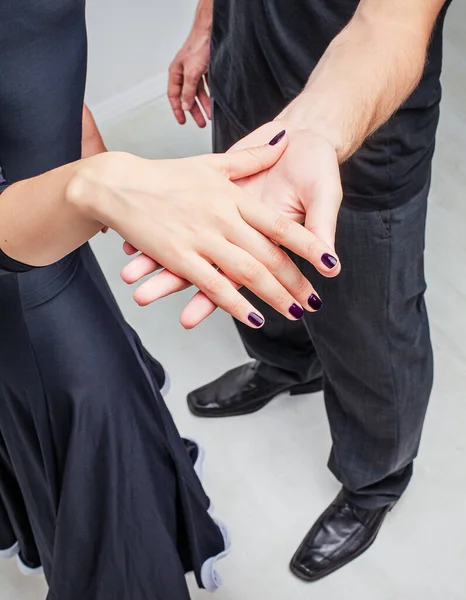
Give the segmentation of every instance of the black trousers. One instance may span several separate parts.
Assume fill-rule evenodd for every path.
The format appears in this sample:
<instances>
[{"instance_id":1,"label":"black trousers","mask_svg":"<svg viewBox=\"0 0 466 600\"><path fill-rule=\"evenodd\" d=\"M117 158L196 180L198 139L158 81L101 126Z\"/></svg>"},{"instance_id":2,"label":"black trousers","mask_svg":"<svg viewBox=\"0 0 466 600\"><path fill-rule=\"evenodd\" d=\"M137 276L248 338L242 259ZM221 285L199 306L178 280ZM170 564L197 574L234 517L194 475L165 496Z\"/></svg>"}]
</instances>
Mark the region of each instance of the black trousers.
<instances>
[{"instance_id":1,"label":"black trousers","mask_svg":"<svg viewBox=\"0 0 466 600\"><path fill-rule=\"evenodd\" d=\"M337 233L337 250L343 265L342 273L335 279L327 279L319 275L308 262L294 257L301 269L312 281L324 301L324 308L317 314L306 313L302 322L291 322L246 291L266 317L266 327L257 331L236 322L239 333L250 356L260 361L262 375L269 379L294 383L307 381L323 373L326 405L333 441L329 467L358 505L371 508L384 505L398 499L410 482L413 461L417 454L433 379L433 359L425 301L424 254L426 212L430 181L426 181L423 191L398 208L382 210L357 210L344 205L340 211ZM214 146L216 151L225 151L246 133L228 119L219 106L214 105ZM261 115L257 115L257 126L262 124Z\"/></svg>"}]
</instances>

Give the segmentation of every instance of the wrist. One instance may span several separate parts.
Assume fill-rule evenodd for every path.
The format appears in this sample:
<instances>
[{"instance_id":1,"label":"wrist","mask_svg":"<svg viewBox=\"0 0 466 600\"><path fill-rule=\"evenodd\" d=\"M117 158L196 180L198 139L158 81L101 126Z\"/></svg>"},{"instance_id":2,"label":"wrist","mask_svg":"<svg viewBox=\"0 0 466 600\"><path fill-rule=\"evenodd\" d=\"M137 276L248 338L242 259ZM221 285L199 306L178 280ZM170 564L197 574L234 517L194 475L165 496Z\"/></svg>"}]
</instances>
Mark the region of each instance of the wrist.
<instances>
[{"instance_id":1,"label":"wrist","mask_svg":"<svg viewBox=\"0 0 466 600\"><path fill-rule=\"evenodd\" d=\"M137 158L129 154L117 152L108 152L83 159L73 164L65 190L65 202L80 214L82 218L115 228L115 224L119 221L119 194L114 192L115 188L122 187L127 179L125 175L131 167L127 162L132 158Z\"/></svg>"},{"instance_id":2,"label":"wrist","mask_svg":"<svg viewBox=\"0 0 466 600\"><path fill-rule=\"evenodd\" d=\"M349 157L349 150L348 146L345 142L343 129L339 124L337 114L337 109L332 109L331 102L327 96L313 94L312 91L304 91L293 101L277 116L276 121L285 122L293 128L304 130L324 139L330 144L337 154L340 164Z\"/></svg>"}]
</instances>

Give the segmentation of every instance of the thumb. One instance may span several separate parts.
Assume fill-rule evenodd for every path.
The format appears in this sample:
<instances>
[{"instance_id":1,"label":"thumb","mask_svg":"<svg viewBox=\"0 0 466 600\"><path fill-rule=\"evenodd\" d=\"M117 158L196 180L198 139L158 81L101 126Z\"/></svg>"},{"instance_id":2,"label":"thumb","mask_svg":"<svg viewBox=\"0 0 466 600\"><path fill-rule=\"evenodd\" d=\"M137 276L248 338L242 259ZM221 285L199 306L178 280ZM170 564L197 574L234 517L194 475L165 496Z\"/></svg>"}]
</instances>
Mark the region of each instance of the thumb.
<instances>
[{"instance_id":1,"label":"thumb","mask_svg":"<svg viewBox=\"0 0 466 600\"><path fill-rule=\"evenodd\" d=\"M332 168L332 172L327 172L324 178L322 177L312 191L312 200L309 205L304 207L306 212L305 227L331 248L335 249L335 239L338 216L342 201L343 196L338 162L335 160L335 164Z\"/></svg>"},{"instance_id":2,"label":"thumb","mask_svg":"<svg viewBox=\"0 0 466 600\"><path fill-rule=\"evenodd\" d=\"M231 152L221 155L215 155L216 159L231 181L233 181L254 175L261 172L269 169L276 164L283 154L288 145L288 137L284 129L274 137L268 144Z\"/></svg>"}]
</instances>

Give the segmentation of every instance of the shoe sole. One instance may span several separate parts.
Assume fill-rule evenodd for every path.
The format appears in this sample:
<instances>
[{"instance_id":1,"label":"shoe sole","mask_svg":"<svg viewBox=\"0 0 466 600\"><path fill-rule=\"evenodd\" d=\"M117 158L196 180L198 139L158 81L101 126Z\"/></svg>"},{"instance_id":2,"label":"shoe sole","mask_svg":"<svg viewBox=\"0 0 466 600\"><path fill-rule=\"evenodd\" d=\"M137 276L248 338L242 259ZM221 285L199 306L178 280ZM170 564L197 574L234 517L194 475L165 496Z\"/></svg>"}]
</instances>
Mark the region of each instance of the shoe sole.
<instances>
[{"instance_id":1,"label":"shoe sole","mask_svg":"<svg viewBox=\"0 0 466 600\"><path fill-rule=\"evenodd\" d=\"M370 540L355 553L343 562L320 573L313 576L305 573L297 567L295 567L293 563L299 551L294 556L289 566L291 571L295 576L303 581L311 583L318 581L339 570L355 560L363 554L373 545L377 538L381 528L385 520L385 517L381 522L374 534L373 538ZM394 509L394 505L387 511L390 512Z\"/></svg>"},{"instance_id":2,"label":"shoe sole","mask_svg":"<svg viewBox=\"0 0 466 600\"><path fill-rule=\"evenodd\" d=\"M193 403L191 394L188 395L187 400L188 407L190 411L194 416L204 418L214 418L235 417L248 415L257 412L266 406L281 394L288 392L290 396L295 396L322 391L323 387L322 379L319 379L312 382L304 384L300 384L277 394L271 398L266 399L242 409L230 410L227 411L219 409L209 410L199 410Z\"/></svg>"}]
</instances>

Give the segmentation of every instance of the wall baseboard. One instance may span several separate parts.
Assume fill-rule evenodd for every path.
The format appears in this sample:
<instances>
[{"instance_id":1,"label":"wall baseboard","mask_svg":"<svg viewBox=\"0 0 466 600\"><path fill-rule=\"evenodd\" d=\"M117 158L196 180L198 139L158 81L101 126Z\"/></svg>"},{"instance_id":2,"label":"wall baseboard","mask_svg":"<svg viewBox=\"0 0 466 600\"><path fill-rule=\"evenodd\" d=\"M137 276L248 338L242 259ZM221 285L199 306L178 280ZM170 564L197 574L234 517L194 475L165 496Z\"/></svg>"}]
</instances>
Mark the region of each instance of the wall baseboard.
<instances>
[{"instance_id":1,"label":"wall baseboard","mask_svg":"<svg viewBox=\"0 0 466 600\"><path fill-rule=\"evenodd\" d=\"M104 101L90 106L94 117L98 125L101 126L120 119L132 111L161 98L165 96L167 84L167 73L161 73L135 86Z\"/></svg>"}]
</instances>

